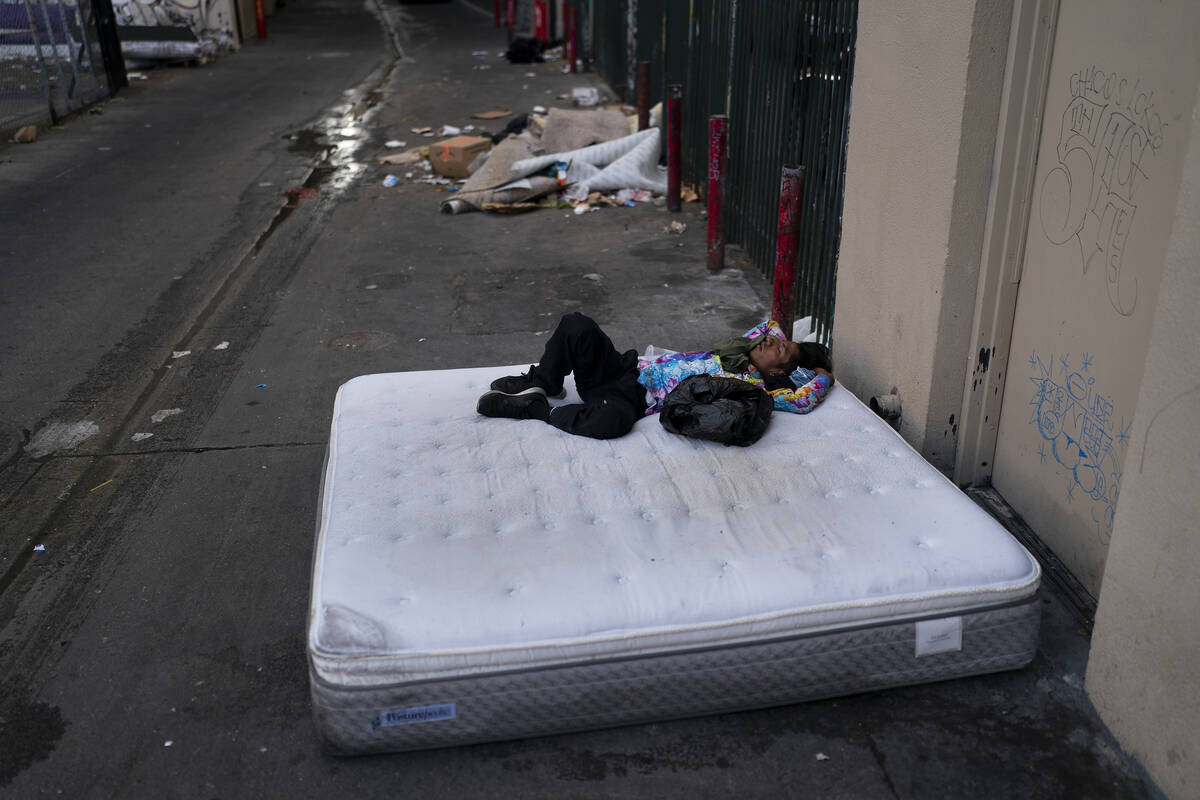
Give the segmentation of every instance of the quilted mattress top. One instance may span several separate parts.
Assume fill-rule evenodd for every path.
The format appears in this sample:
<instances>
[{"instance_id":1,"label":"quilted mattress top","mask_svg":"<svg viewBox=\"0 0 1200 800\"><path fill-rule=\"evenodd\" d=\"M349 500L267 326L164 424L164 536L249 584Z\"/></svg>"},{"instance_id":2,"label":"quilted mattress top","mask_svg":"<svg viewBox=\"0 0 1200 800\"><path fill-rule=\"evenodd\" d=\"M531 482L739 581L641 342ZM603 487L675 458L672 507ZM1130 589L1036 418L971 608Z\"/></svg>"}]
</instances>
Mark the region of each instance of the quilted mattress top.
<instances>
[{"instance_id":1,"label":"quilted mattress top","mask_svg":"<svg viewBox=\"0 0 1200 800\"><path fill-rule=\"evenodd\" d=\"M896 433L839 384L810 415L775 414L764 438L749 448L728 447L669 434L652 415L619 440L575 438L541 422L483 418L475 413L475 401L493 378L524 368L502 367L368 375L346 382L336 400L319 513L309 624L309 651L316 674L340 686L368 686L744 642L966 610L1025 599L1037 590L1039 565L1005 530L910 448Z\"/></svg>"}]
</instances>

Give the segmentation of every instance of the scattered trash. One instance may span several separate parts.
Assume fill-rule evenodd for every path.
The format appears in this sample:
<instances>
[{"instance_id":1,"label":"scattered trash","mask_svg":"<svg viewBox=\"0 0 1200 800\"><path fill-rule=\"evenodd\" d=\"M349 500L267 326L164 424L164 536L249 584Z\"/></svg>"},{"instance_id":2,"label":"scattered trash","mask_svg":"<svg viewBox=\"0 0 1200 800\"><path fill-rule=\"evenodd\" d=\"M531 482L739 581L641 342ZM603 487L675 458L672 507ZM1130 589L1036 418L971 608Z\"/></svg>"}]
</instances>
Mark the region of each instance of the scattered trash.
<instances>
[{"instance_id":1,"label":"scattered trash","mask_svg":"<svg viewBox=\"0 0 1200 800\"><path fill-rule=\"evenodd\" d=\"M162 409L151 415L151 421L156 424L160 423L169 417L182 413L182 408L172 408L170 409Z\"/></svg>"},{"instance_id":2,"label":"scattered trash","mask_svg":"<svg viewBox=\"0 0 1200 800\"><path fill-rule=\"evenodd\" d=\"M647 202L652 199L652 195L649 191L642 189L622 189L616 193L616 201L622 205L632 206L639 202Z\"/></svg>"},{"instance_id":3,"label":"scattered trash","mask_svg":"<svg viewBox=\"0 0 1200 800\"><path fill-rule=\"evenodd\" d=\"M425 159L426 156L421 152L427 148L413 148L402 153L388 154L377 158L378 163L382 164L401 165L415 164Z\"/></svg>"},{"instance_id":4,"label":"scattered trash","mask_svg":"<svg viewBox=\"0 0 1200 800\"><path fill-rule=\"evenodd\" d=\"M443 125L438 131L438 136L457 136L462 133L462 129L458 127L449 125Z\"/></svg>"},{"instance_id":5,"label":"scattered trash","mask_svg":"<svg viewBox=\"0 0 1200 800\"><path fill-rule=\"evenodd\" d=\"M476 119L491 120L511 116L513 112L506 109L495 109L493 110L483 111L472 114L472 117Z\"/></svg>"},{"instance_id":6,"label":"scattered trash","mask_svg":"<svg viewBox=\"0 0 1200 800\"><path fill-rule=\"evenodd\" d=\"M820 752L816 754L816 761L823 761L830 760L830 756Z\"/></svg>"},{"instance_id":7,"label":"scattered trash","mask_svg":"<svg viewBox=\"0 0 1200 800\"><path fill-rule=\"evenodd\" d=\"M489 55L489 52L480 50L481 51L473 51L472 54L474 56L484 56Z\"/></svg>"},{"instance_id":8,"label":"scattered trash","mask_svg":"<svg viewBox=\"0 0 1200 800\"><path fill-rule=\"evenodd\" d=\"M189 350L185 350L181 351L172 351L172 358L176 359L184 357L190 354L192 352Z\"/></svg>"},{"instance_id":9,"label":"scattered trash","mask_svg":"<svg viewBox=\"0 0 1200 800\"><path fill-rule=\"evenodd\" d=\"M681 234L686 231L687 227L686 223L682 223L678 221L672 221L670 224L663 228L663 232L674 234Z\"/></svg>"},{"instance_id":10,"label":"scattered trash","mask_svg":"<svg viewBox=\"0 0 1200 800\"><path fill-rule=\"evenodd\" d=\"M433 129L431 126L424 126L422 127L415 127L411 129L411 132L415 134L424 134L431 133Z\"/></svg>"},{"instance_id":11,"label":"scattered trash","mask_svg":"<svg viewBox=\"0 0 1200 800\"><path fill-rule=\"evenodd\" d=\"M261 383L256 386L257 389L267 388L267 384L265 383Z\"/></svg>"},{"instance_id":12,"label":"scattered trash","mask_svg":"<svg viewBox=\"0 0 1200 800\"><path fill-rule=\"evenodd\" d=\"M212 350L224 350L228 348L231 342L227 341L222 341L222 342L214 346Z\"/></svg>"},{"instance_id":13,"label":"scattered trash","mask_svg":"<svg viewBox=\"0 0 1200 800\"><path fill-rule=\"evenodd\" d=\"M578 106L589 107L594 106L599 104L599 91L594 87L582 87L572 89L572 100L574 104Z\"/></svg>"},{"instance_id":14,"label":"scattered trash","mask_svg":"<svg viewBox=\"0 0 1200 800\"><path fill-rule=\"evenodd\" d=\"M430 161L435 173L444 177L463 178L469 177L469 166L479 153L491 150L492 143L489 138L472 136L457 136L437 143L430 148Z\"/></svg>"},{"instance_id":15,"label":"scattered trash","mask_svg":"<svg viewBox=\"0 0 1200 800\"><path fill-rule=\"evenodd\" d=\"M399 140L389 140L385 142L385 146L389 148L400 148L406 146L406 142Z\"/></svg>"},{"instance_id":16,"label":"scattered trash","mask_svg":"<svg viewBox=\"0 0 1200 800\"><path fill-rule=\"evenodd\" d=\"M155 435L152 433L138 432L133 434L131 438L133 442L138 442L143 441L150 438Z\"/></svg>"},{"instance_id":17,"label":"scattered trash","mask_svg":"<svg viewBox=\"0 0 1200 800\"><path fill-rule=\"evenodd\" d=\"M548 113L546 107L539 105L537 105L532 108L533 113L538 114L544 115Z\"/></svg>"},{"instance_id":18,"label":"scattered trash","mask_svg":"<svg viewBox=\"0 0 1200 800\"><path fill-rule=\"evenodd\" d=\"M598 282L602 280L602 276L597 273L591 273L581 276L585 279L593 281Z\"/></svg>"},{"instance_id":19,"label":"scattered trash","mask_svg":"<svg viewBox=\"0 0 1200 800\"><path fill-rule=\"evenodd\" d=\"M530 78L536 77L536 73L532 72L527 72L529 73L525 73L525 77Z\"/></svg>"},{"instance_id":20,"label":"scattered trash","mask_svg":"<svg viewBox=\"0 0 1200 800\"><path fill-rule=\"evenodd\" d=\"M684 186L680 190L680 198L682 202L698 202L700 198L697 192L690 187Z\"/></svg>"},{"instance_id":21,"label":"scattered trash","mask_svg":"<svg viewBox=\"0 0 1200 800\"><path fill-rule=\"evenodd\" d=\"M383 186L388 187L394 187L398 182L397 176L392 174L387 174L384 178L382 182Z\"/></svg>"},{"instance_id":22,"label":"scattered trash","mask_svg":"<svg viewBox=\"0 0 1200 800\"><path fill-rule=\"evenodd\" d=\"M91 488L88 492L94 492L99 489L113 482L113 479L109 479Z\"/></svg>"},{"instance_id":23,"label":"scattered trash","mask_svg":"<svg viewBox=\"0 0 1200 800\"><path fill-rule=\"evenodd\" d=\"M493 67L490 65L474 65L473 68L475 70L489 70Z\"/></svg>"},{"instance_id":24,"label":"scattered trash","mask_svg":"<svg viewBox=\"0 0 1200 800\"><path fill-rule=\"evenodd\" d=\"M418 342L423 342L427 341L427 338L426 337L422 337L418 339Z\"/></svg>"},{"instance_id":25,"label":"scattered trash","mask_svg":"<svg viewBox=\"0 0 1200 800\"><path fill-rule=\"evenodd\" d=\"M99 426L90 420L75 423L51 422L37 432L31 441L24 449L33 458L39 458L56 451L72 449L84 441L100 432Z\"/></svg>"},{"instance_id":26,"label":"scattered trash","mask_svg":"<svg viewBox=\"0 0 1200 800\"><path fill-rule=\"evenodd\" d=\"M46 548L44 544L38 544L33 547L33 552L46 552Z\"/></svg>"},{"instance_id":27,"label":"scattered trash","mask_svg":"<svg viewBox=\"0 0 1200 800\"><path fill-rule=\"evenodd\" d=\"M273 186L272 182L268 181L258 182L257 186L261 188Z\"/></svg>"},{"instance_id":28,"label":"scattered trash","mask_svg":"<svg viewBox=\"0 0 1200 800\"><path fill-rule=\"evenodd\" d=\"M13 141L17 143L33 143L38 137L38 130L36 125L28 125L22 127L17 130L13 137Z\"/></svg>"},{"instance_id":29,"label":"scattered trash","mask_svg":"<svg viewBox=\"0 0 1200 800\"><path fill-rule=\"evenodd\" d=\"M581 215L591 210L589 205L586 203L582 203L574 207L574 215Z\"/></svg>"},{"instance_id":30,"label":"scattered trash","mask_svg":"<svg viewBox=\"0 0 1200 800\"><path fill-rule=\"evenodd\" d=\"M168 740L164 741L164 747L171 747L173 744L173 740Z\"/></svg>"},{"instance_id":31,"label":"scattered trash","mask_svg":"<svg viewBox=\"0 0 1200 800\"><path fill-rule=\"evenodd\" d=\"M544 61L543 54L546 49L546 43L536 38L520 37L513 39L504 55L511 64L524 63L539 63Z\"/></svg>"},{"instance_id":32,"label":"scattered trash","mask_svg":"<svg viewBox=\"0 0 1200 800\"><path fill-rule=\"evenodd\" d=\"M126 71L126 77L130 79L137 80L149 80L148 75L142 72L136 71Z\"/></svg>"}]
</instances>

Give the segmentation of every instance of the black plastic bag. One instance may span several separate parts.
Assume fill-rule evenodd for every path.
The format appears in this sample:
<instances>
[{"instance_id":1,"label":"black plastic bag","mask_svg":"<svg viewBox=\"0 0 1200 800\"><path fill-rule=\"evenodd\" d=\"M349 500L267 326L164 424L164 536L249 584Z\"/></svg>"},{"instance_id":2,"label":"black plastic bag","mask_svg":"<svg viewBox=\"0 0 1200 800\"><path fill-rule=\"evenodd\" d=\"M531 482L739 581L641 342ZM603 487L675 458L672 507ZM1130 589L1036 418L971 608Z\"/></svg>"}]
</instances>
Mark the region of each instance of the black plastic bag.
<instances>
[{"instance_id":1,"label":"black plastic bag","mask_svg":"<svg viewBox=\"0 0 1200 800\"><path fill-rule=\"evenodd\" d=\"M660 413L660 423L670 432L691 437L721 442L727 445L748 446L759 440L767 429L773 409L773 399L758 386L735 378L706 375L694 375L679 383L666 397Z\"/></svg>"}]
</instances>

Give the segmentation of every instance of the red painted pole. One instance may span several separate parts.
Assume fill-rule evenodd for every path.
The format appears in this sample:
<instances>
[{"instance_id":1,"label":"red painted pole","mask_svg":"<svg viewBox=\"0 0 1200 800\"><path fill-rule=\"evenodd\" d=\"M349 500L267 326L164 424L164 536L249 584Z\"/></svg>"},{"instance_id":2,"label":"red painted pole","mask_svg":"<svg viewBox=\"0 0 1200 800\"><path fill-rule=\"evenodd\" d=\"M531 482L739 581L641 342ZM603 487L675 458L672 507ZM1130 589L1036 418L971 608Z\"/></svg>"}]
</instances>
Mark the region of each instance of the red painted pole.
<instances>
[{"instance_id":1,"label":"red painted pole","mask_svg":"<svg viewBox=\"0 0 1200 800\"><path fill-rule=\"evenodd\" d=\"M790 338L794 317L796 290L795 264L802 209L802 199L805 170L803 166L785 165L782 169L778 221L772 311L772 318L778 322L786 335Z\"/></svg>"},{"instance_id":2,"label":"red painted pole","mask_svg":"<svg viewBox=\"0 0 1200 800\"><path fill-rule=\"evenodd\" d=\"M682 87L678 84L668 85L667 98L667 155L668 177L667 206L669 211L681 211L680 193L681 152L681 117Z\"/></svg>"},{"instance_id":3,"label":"red painted pole","mask_svg":"<svg viewBox=\"0 0 1200 800\"><path fill-rule=\"evenodd\" d=\"M571 4L567 9L567 17L569 26L566 45L569 49L569 64L570 72L577 73L578 42L578 34L577 9Z\"/></svg>"},{"instance_id":4,"label":"red painted pole","mask_svg":"<svg viewBox=\"0 0 1200 800\"><path fill-rule=\"evenodd\" d=\"M515 4L516 0L507 0L507 31L508 41L511 43L513 39L513 32L515 12Z\"/></svg>"},{"instance_id":5,"label":"red painted pole","mask_svg":"<svg viewBox=\"0 0 1200 800\"><path fill-rule=\"evenodd\" d=\"M548 13L547 0L534 0L533 5L533 17L534 37L544 42L549 40L548 23Z\"/></svg>"},{"instance_id":6,"label":"red painted pole","mask_svg":"<svg viewBox=\"0 0 1200 800\"><path fill-rule=\"evenodd\" d=\"M501 0L494 0L494 21L495 27L501 27Z\"/></svg>"},{"instance_id":7,"label":"red painted pole","mask_svg":"<svg viewBox=\"0 0 1200 800\"><path fill-rule=\"evenodd\" d=\"M650 65L648 61L639 61L637 67L637 91L638 131L649 129L650 109Z\"/></svg>"},{"instance_id":8,"label":"red painted pole","mask_svg":"<svg viewBox=\"0 0 1200 800\"><path fill-rule=\"evenodd\" d=\"M257 31L257 40L265 40L267 37L267 32L265 16L264 0L255 0L255 11Z\"/></svg>"},{"instance_id":9,"label":"red painted pole","mask_svg":"<svg viewBox=\"0 0 1200 800\"><path fill-rule=\"evenodd\" d=\"M710 119L707 206L707 265L709 270L717 271L723 268L725 250L724 227L724 201L726 178L726 163L728 119L726 115L712 115Z\"/></svg>"}]
</instances>

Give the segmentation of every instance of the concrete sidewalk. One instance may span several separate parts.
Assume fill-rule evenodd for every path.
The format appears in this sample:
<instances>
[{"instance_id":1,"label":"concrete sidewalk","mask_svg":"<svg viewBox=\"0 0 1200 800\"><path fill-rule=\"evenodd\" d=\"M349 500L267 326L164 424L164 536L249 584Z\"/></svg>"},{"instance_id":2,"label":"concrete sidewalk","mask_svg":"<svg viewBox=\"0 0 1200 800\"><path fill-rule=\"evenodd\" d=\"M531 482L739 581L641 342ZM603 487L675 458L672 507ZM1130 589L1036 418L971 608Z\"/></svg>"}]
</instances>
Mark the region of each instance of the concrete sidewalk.
<instances>
[{"instance_id":1,"label":"concrete sidewalk","mask_svg":"<svg viewBox=\"0 0 1200 800\"><path fill-rule=\"evenodd\" d=\"M385 756L338 760L321 752L309 715L304 638L317 493L334 392L352 376L374 372L530 363L560 313L583 309L603 323L619 348L659 345L699 349L765 317L769 287L753 267L708 274L698 204L675 215L650 204L583 214L544 209L526 215L441 215L437 188L404 180L388 189L374 158L391 138L420 143L412 127L467 124L476 110L554 105L576 85L603 86L594 75L564 75L559 64L507 65L489 4L387 4L377 18L348 0L293 0L272 20L271 39L202 69L157 73L99 118L85 118L48 134L36 149L0 149L5 190L43 191L45 204L65 201L43 181L95 153L97 119L112 142L167 124L203 200L195 204L209 224L197 231L183 214L141 236L149 248L159 236L188 254L186 268L130 264L130 230L114 222L148 213L147 199L190 182L149 172L136 149L110 153L112 175L128 176L103 197L104 213L91 253L51 254L12 283L14 296L32 296L39 270L63 286L87 278L98 297L62 295L56 313L27 308L0 321L4 337L40 335L55 354L85 339L96 344L87 354L46 360L31 345L10 356L5 375L18 375L0 410L18 432L54 421L96 420L100 434L38 460L14 444L0 475L6 565L35 538L48 544L46 558L28 559L0 596L0 795L16 797L352 797L418 793L425 797L930 797L1049 798L1154 796L1090 709L1081 687L1088 642L1047 584L1041 651L1027 670L786 707L566 736ZM238 126L248 161L198 123L203 116L251 113L256 105L272 116L260 129ZM268 59L282 70L270 98L240 97L236 87L253 87ZM20 236L45 242L54 230L30 215ZM198 83L225 81L221 97L199 93ZM663 232L671 219L688 223L682 236ZM221 174L223 192L204 179L206 169ZM343 65L330 81L315 77L331 64ZM97 306L82 317L70 314L75 303ZM281 197L281 187L315 189Z\"/></svg>"}]
</instances>

